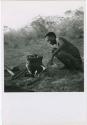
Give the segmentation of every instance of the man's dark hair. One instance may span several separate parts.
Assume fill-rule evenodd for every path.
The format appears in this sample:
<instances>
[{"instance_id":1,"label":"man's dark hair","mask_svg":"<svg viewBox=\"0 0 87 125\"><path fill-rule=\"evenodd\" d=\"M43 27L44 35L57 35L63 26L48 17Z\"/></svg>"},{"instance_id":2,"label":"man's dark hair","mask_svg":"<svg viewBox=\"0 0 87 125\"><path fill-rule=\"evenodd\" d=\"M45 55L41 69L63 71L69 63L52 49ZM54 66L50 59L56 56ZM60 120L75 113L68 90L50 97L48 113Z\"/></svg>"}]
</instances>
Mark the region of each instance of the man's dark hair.
<instances>
[{"instance_id":1,"label":"man's dark hair","mask_svg":"<svg viewBox=\"0 0 87 125\"><path fill-rule=\"evenodd\" d=\"M56 36L54 32L50 32L46 34L45 37L48 37L46 36L51 37L55 37L56 39Z\"/></svg>"}]
</instances>

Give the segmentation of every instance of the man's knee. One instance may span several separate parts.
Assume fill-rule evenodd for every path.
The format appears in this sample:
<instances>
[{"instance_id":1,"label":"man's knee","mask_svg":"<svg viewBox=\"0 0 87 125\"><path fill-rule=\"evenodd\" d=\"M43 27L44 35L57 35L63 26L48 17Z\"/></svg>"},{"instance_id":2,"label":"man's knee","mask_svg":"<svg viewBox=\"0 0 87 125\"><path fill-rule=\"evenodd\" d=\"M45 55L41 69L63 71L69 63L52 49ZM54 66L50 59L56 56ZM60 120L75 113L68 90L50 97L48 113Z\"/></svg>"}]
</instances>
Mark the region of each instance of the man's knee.
<instances>
[{"instance_id":1,"label":"man's knee","mask_svg":"<svg viewBox=\"0 0 87 125\"><path fill-rule=\"evenodd\" d=\"M57 55L56 54L57 58L65 58L65 53L62 51L60 51Z\"/></svg>"},{"instance_id":2,"label":"man's knee","mask_svg":"<svg viewBox=\"0 0 87 125\"><path fill-rule=\"evenodd\" d=\"M71 58L70 54L67 53L63 51L62 51L58 53L57 58L60 60L65 62L66 61L70 61L71 59Z\"/></svg>"},{"instance_id":3,"label":"man's knee","mask_svg":"<svg viewBox=\"0 0 87 125\"><path fill-rule=\"evenodd\" d=\"M65 52L62 51L58 53L57 57L64 65L69 66L71 65L72 61L70 57L70 55Z\"/></svg>"}]
</instances>

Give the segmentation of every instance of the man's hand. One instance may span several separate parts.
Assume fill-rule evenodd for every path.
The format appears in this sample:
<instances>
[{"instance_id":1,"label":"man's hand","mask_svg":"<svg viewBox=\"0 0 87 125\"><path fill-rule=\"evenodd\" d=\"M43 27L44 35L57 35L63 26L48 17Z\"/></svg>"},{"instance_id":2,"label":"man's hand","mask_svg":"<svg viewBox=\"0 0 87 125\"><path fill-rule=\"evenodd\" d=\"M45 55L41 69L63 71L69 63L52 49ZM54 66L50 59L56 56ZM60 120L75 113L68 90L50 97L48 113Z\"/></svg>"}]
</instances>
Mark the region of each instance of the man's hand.
<instances>
[{"instance_id":1,"label":"man's hand","mask_svg":"<svg viewBox=\"0 0 87 125\"><path fill-rule=\"evenodd\" d=\"M47 65L47 67L51 67L49 66L53 65L53 61L51 60L50 60Z\"/></svg>"}]
</instances>

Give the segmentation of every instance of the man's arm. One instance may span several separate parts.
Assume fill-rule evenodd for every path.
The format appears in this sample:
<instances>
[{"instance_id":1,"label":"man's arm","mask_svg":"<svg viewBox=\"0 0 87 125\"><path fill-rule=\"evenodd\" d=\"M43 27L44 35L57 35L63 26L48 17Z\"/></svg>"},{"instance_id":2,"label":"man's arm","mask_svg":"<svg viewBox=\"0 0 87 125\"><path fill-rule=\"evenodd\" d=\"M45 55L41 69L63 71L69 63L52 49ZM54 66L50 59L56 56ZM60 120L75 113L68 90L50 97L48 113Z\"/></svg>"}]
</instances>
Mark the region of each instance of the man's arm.
<instances>
[{"instance_id":1,"label":"man's arm","mask_svg":"<svg viewBox=\"0 0 87 125\"><path fill-rule=\"evenodd\" d=\"M51 65L53 65L53 60L56 54L58 53L59 49L58 48L54 48L52 52L52 56L50 60L47 65L47 67Z\"/></svg>"},{"instance_id":2,"label":"man's arm","mask_svg":"<svg viewBox=\"0 0 87 125\"><path fill-rule=\"evenodd\" d=\"M52 65L53 64L53 60L55 56L55 54L56 56L61 49L62 51L63 46L64 48L64 43L62 43L62 44L57 47L59 48L54 48L52 52L52 56L48 64L48 65Z\"/></svg>"},{"instance_id":3,"label":"man's arm","mask_svg":"<svg viewBox=\"0 0 87 125\"><path fill-rule=\"evenodd\" d=\"M53 50L51 59L50 60L50 64L53 64L53 60L55 56L59 51L61 49L57 48L54 50Z\"/></svg>"}]
</instances>

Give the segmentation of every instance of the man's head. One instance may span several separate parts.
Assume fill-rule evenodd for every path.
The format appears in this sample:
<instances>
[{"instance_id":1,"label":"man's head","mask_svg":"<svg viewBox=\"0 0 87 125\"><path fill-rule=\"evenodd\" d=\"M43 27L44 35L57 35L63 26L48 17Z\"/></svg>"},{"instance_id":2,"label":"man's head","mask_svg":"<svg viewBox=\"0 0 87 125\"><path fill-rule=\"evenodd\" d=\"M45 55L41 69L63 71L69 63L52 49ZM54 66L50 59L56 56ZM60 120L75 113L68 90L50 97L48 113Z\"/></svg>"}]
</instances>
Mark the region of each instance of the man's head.
<instances>
[{"instance_id":1,"label":"man's head","mask_svg":"<svg viewBox=\"0 0 87 125\"><path fill-rule=\"evenodd\" d=\"M46 41L50 43L51 45L55 45L57 43L56 40L56 36L54 32L50 32L45 35Z\"/></svg>"}]
</instances>

